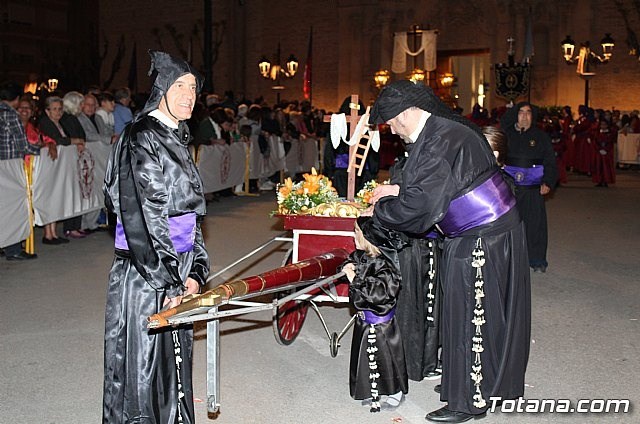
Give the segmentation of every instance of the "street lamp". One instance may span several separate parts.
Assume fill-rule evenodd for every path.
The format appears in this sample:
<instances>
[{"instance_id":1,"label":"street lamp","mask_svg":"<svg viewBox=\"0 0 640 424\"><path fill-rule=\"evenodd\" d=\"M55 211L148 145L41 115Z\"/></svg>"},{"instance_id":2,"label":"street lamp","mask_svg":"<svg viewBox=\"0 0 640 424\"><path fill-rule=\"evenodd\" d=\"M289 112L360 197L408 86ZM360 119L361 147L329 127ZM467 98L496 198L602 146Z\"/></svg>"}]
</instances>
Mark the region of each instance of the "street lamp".
<instances>
[{"instance_id":1,"label":"street lamp","mask_svg":"<svg viewBox=\"0 0 640 424\"><path fill-rule=\"evenodd\" d=\"M589 106L589 81L595 74L595 66L599 64L605 64L610 61L615 43L610 33L605 33L605 37L600 42L602 49L602 55L598 55L591 49L589 41L582 43L577 54L575 54L576 44L569 35L561 42L565 63L570 64L577 63L577 72L581 78L585 79L585 106Z\"/></svg>"},{"instance_id":2,"label":"street lamp","mask_svg":"<svg viewBox=\"0 0 640 424\"><path fill-rule=\"evenodd\" d=\"M276 84L271 88L277 92L277 103L280 103L280 91L285 88L280 83L280 78L292 78L297 72L299 63L295 56L292 53L287 60L284 67L280 65L280 56L281 54L280 43L278 43L276 58L276 62L272 63L263 55L258 64L260 74L263 78L272 80Z\"/></svg>"},{"instance_id":3,"label":"street lamp","mask_svg":"<svg viewBox=\"0 0 640 424\"><path fill-rule=\"evenodd\" d=\"M378 70L374 75L374 80L376 87L376 88L380 89L384 87L388 82L390 78L390 74L388 70Z\"/></svg>"}]
</instances>

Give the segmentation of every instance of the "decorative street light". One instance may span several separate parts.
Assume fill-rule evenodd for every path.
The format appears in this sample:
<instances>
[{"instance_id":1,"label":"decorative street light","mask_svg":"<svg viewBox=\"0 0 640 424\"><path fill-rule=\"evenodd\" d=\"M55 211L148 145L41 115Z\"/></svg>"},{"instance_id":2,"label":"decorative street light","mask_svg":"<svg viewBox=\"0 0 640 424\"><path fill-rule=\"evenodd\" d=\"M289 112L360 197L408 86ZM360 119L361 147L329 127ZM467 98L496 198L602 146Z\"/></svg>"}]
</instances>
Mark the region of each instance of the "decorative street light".
<instances>
[{"instance_id":1,"label":"decorative street light","mask_svg":"<svg viewBox=\"0 0 640 424\"><path fill-rule=\"evenodd\" d=\"M280 103L280 91L285 88L280 83L280 78L292 78L297 72L299 63L295 56L292 53L287 60L283 68L280 64L280 57L281 53L280 44L279 42L276 55L276 62L272 63L263 55L258 65L260 74L263 78L275 81L275 85L271 88L277 91L277 103Z\"/></svg>"},{"instance_id":2,"label":"decorative street light","mask_svg":"<svg viewBox=\"0 0 640 424\"><path fill-rule=\"evenodd\" d=\"M576 71L585 81L585 106L589 106L589 80L596 74L594 70L596 65L601 64L605 64L610 61L615 43L610 33L605 33L605 36L600 43L602 47L602 55L598 55L591 49L589 41L582 43L577 54L575 55L576 44L569 35L561 42L564 59L567 64L572 64L577 63L577 67Z\"/></svg>"},{"instance_id":3,"label":"decorative street light","mask_svg":"<svg viewBox=\"0 0 640 424\"><path fill-rule=\"evenodd\" d=\"M390 74L388 70L378 70L374 75L374 80L376 87L376 88L380 89L384 87L388 82L390 78Z\"/></svg>"}]
</instances>

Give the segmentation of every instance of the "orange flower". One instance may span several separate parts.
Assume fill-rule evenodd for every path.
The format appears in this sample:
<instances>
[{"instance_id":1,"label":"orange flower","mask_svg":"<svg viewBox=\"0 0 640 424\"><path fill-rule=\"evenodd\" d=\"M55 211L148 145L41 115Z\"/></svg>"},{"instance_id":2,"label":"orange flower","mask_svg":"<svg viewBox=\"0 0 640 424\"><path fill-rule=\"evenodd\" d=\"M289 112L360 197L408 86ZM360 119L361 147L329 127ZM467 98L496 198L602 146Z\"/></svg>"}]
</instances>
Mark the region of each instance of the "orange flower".
<instances>
[{"instance_id":1,"label":"orange flower","mask_svg":"<svg viewBox=\"0 0 640 424\"><path fill-rule=\"evenodd\" d=\"M293 182L291 178L290 177L285 179L284 184L280 186L279 191L280 195L284 198L286 198L291 192L293 188Z\"/></svg>"},{"instance_id":2,"label":"orange flower","mask_svg":"<svg viewBox=\"0 0 640 424\"><path fill-rule=\"evenodd\" d=\"M305 193L314 194L318 192L320 188L320 182L323 177L322 175L318 175L316 170L312 168L312 174L305 173L303 176L304 180L302 187Z\"/></svg>"},{"instance_id":3,"label":"orange flower","mask_svg":"<svg viewBox=\"0 0 640 424\"><path fill-rule=\"evenodd\" d=\"M373 196L373 192L368 191L364 193L363 197L363 201L366 203L371 203L371 200Z\"/></svg>"}]
</instances>

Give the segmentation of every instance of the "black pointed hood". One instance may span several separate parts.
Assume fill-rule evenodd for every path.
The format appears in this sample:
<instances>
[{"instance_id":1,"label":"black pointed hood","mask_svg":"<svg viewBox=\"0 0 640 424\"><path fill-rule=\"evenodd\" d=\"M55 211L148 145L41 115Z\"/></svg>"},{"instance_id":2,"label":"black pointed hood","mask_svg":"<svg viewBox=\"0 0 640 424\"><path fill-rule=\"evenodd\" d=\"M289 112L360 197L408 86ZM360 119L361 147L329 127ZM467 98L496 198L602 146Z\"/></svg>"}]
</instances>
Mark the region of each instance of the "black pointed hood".
<instances>
[{"instance_id":1,"label":"black pointed hood","mask_svg":"<svg viewBox=\"0 0 640 424\"><path fill-rule=\"evenodd\" d=\"M149 50L149 54L151 57L151 65L147 75L154 75L154 80L150 95L144 107L138 116L142 116L157 108L162 98L174 82L183 75L190 74L194 75L196 82L196 89L198 93L201 91L204 80L202 76L194 67L184 60L174 57L165 52Z\"/></svg>"}]
</instances>

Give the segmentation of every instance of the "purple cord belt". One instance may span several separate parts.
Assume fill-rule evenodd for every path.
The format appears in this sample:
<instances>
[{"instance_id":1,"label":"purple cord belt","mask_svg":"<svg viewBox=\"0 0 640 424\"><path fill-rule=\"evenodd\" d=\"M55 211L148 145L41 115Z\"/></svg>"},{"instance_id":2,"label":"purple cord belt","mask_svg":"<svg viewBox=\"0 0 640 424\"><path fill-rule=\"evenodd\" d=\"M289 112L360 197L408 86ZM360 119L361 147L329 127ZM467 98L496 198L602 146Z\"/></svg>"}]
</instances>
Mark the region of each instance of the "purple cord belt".
<instances>
[{"instance_id":1,"label":"purple cord belt","mask_svg":"<svg viewBox=\"0 0 640 424\"><path fill-rule=\"evenodd\" d=\"M516 200L508 185L504 180L500 172L496 172L487 180L469 192L451 201L446 216L437 224L446 237L455 237L470 229L493 222L512 209L516 205Z\"/></svg>"},{"instance_id":2,"label":"purple cord belt","mask_svg":"<svg viewBox=\"0 0 640 424\"><path fill-rule=\"evenodd\" d=\"M395 306L390 312L386 314L381 316L367 310L358 311L358 315L359 319L366 323L371 325L375 324L379 324L389 322L395 315Z\"/></svg>"},{"instance_id":3,"label":"purple cord belt","mask_svg":"<svg viewBox=\"0 0 640 424\"><path fill-rule=\"evenodd\" d=\"M176 253L184 253L193 250L195 237L196 221L196 213L195 212L168 218L170 238L173 244ZM116 224L115 239L115 248L121 250L129 250L123 226L119 219Z\"/></svg>"}]
</instances>

